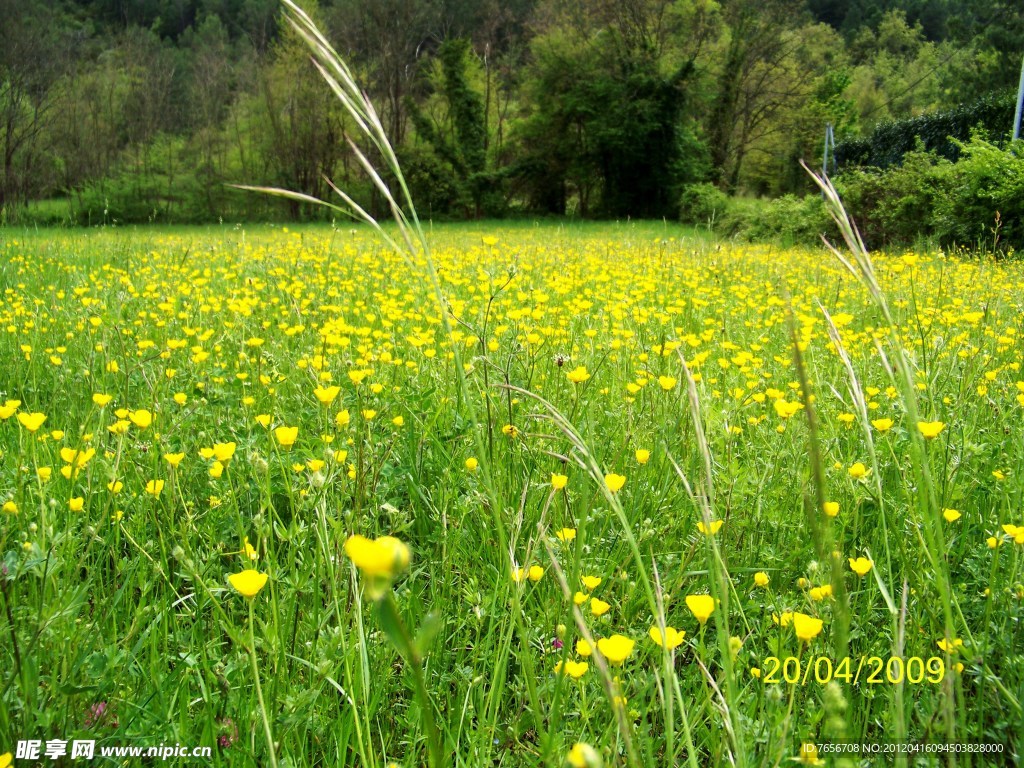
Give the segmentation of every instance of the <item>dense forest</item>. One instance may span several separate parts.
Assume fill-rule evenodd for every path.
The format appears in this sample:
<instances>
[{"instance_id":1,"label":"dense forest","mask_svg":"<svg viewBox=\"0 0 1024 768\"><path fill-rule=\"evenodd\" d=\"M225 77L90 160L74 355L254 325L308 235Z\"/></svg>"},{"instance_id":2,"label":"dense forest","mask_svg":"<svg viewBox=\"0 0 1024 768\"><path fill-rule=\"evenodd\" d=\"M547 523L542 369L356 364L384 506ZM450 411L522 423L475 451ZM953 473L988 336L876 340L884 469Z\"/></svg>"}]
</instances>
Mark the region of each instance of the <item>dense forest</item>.
<instances>
[{"instance_id":1,"label":"dense forest","mask_svg":"<svg viewBox=\"0 0 1024 768\"><path fill-rule=\"evenodd\" d=\"M1013 101L1024 51L1024 11L1016 0L369 0L325 0L303 4L356 71L382 115L424 217L471 217L529 213L649 217L676 216L683 191L697 184L748 196L775 197L809 188L798 159L820 163L826 123L839 141L868 136L879 124L956 107L984 96ZM109 221L208 221L315 215L295 204L235 190L233 183L273 185L327 197L331 178L369 206L378 205L345 139L351 126L311 64L303 43L282 23L276 0L0 0L0 213L7 222L41 209L88 224Z\"/></svg>"}]
</instances>

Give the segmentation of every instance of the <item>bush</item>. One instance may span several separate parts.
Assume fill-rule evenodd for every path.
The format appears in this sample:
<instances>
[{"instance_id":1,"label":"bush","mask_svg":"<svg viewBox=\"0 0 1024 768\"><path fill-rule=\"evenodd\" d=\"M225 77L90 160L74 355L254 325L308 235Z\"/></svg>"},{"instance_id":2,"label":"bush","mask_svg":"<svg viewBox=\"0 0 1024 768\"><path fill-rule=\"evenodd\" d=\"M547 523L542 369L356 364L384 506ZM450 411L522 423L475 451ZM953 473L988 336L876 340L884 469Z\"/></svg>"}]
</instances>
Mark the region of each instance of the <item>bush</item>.
<instances>
[{"instance_id":1,"label":"bush","mask_svg":"<svg viewBox=\"0 0 1024 768\"><path fill-rule=\"evenodd\" d=\"M708 183L689 185L684 188L680 197L680 220L684 223L694 225L706 225L711 229L715 229L715 224L726 212L730 204L730 199L728 195L712 184Z\"/></svg>"},{"instance_id":2,"label":"bush","mask_svg":"<svg viewBox=\"0 0 1024 768\"><path fill-rule=\"evenodd\" d=\"M854 219L867 246L875 249L890 246L910 246L922 238L929 238L935 235L935 204L946 194L945 177L952 164L932 153L918 151L907 154L903 164L884 171L872 168L853 170L836 178L836 186L848 211Z\"/></svg>"}]
</instances>

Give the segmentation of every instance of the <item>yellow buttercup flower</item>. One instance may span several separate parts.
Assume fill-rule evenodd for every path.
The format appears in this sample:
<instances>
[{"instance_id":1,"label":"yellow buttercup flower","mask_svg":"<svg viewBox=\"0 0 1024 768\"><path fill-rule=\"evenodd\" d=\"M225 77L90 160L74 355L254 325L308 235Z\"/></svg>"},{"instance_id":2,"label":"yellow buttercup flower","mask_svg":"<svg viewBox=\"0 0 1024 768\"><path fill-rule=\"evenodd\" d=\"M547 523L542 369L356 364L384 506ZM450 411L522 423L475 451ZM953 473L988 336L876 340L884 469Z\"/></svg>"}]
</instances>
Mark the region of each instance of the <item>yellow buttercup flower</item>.
<instances>
[{"instance_id":1,"label":"yellow buttercup flower","mask_svg":"<svg viewBox=\"0 0 1024 768\"><path fill-rule=\"evenodd\" d=\"M948 508L942 509L942 516L948 523L952 523L959 519L963 514L959 511L954 509Z\"/></svg>"},{"instance_id":2,"label":"yellow buttercup flower","mask_svg":"<svg viewBox=\"0 0 1024 768\"><path fill-rule=\"evenodd\" d=\"M823 621L802 613L797 612L792 615L792 622L795 633L801 641L808 642L814 639L823 630Z\"/></svg>"},{"instance_id":3,"label":"yellow buttercup flower","mask_svg":"<svg viewBox=\"0 0 1024 768\"><path fill-rule=\"evenodd\" d=\"M860 557L856 558L849 558L849 565L852 571L861 577L867 574L871 570L873 563L871 560L865 557Z\"/></svg>"},{"instance_id":4,"label":"yellow buttercup flower","mask_svg":"<svg viewBox=\"0 0 1024 768\"><path fill-rule=\"evenodd\" d=\"M567 379L574 384L580 384L588 380L591 376L585 366L578 366L577 368L571 371L566 374Z\"/></svg>"},{"instance_id":5,"label":"yellow buttercup flower","mask_svg":"<svg viewBox=\"0 0 1024 768\"><path fill-rule=\"evenodd\" d=\"M566 542L573 541L576 537L576 529L572 528L563 528L555 532L556 537L561 541Z\"/></svg>"},{"instance_id":6,"label":"yellow buttercup flower","mask_svg":"<svg viewBox=\"0 0 1024 768\"><path fill-rule=\"evenodd\" d=\"M128 419L140 429L146 429L153 423L153 416L151 412L142 408L141 410L133 411L129 412Z\"/></svg>"},{"instance_id":7,"label":"yellow buttercup flower","mask_svg":"<svg viewBox=\"0 0 1024 768\"><path fill-rule=\"evenodd\" d=\"M299 427L278 426L274 431L275 438L280 446L288 448L294 445L297 439Z\"/></svg>"},{"instance_id":8,"label":"yellow buttercup flower","mask_svg":"<svg viewBox=\"0 0 1024 768\"><path fill-rule=\"evenodd\" d=\"M163 457L168 463L172 468L177 468L185 457L185 453L166 453Z\"/></svg>"},{"instance_id":9,"label":"yellow buttercup flower","mask_svg":"<svg viewBox=\"0 0 1024 768\"><path fill-rule=\"evenodd\" d=\"M581 580L584 585L587 589L592 591L598 587L602 582L602 578L594 576L583 576Z\"/></svg>"},{"instance_id":10,"label":"yellow buttercup flower","mask_svg":"<svg viewBox=\"0 0 1024 768\"><path fill-rule=\"evenodd\" d=\"M666 376L659 376L658 381L659 387L664 391L669 391L675 388L677 383L677 378Z\"/></svg>"},{"instance_id":11,"label":"yellow buttercup flower","mask_svg":"<svg viewBox=\"0 0 1024 768\"><path fill-rule=\"evenodd\" d=\"M317 387L314 391L314 395L321 404L328 405L332 403L337 397L341 390L340 386L331 386L327 387Z\"/></svg>"},{"instance_id":12,"label":"yellow buttercup flower","mask_svg":"<svg viewBox=\"0 0 1024 768\"><path fill-rule=\"evenodd\" d=\"M479 466L479 462L476 458L470 457L465 460L465 465L466 469L470 472L475 472Z\"/></svg>"},{"instance_id":13,"label":"yellow buttercup flower","mask_svg":"<svg viewBox=\"0 0 1024 768\"><path fill-rule=\"evenodd\" d=\"M702 625L706 623L714 611L716 601L712 596L705 594L692 594L685 597L685 602L690 611Z\"/></svg>"},{"instance_id":14,"label":"yellow buttercup flower","mask_svg":"<svg viewBox=\"0 0 1024 768\"><path fill-rule=\"evenodd\" d=\"M624 485L627 477L613 473L605 475L605 482L607 487L613 494L618 492Z\"/></svg>"},{"instance_id":15,"label":"yellow buttercup flower","mask_svg":"<svg viewBox=\"0 0 1024 768\"><path fill-rule=\"evenodd\" d=\"M934 422L922 422L917 423L918 428L922 435L927 439L933 439L939 435L943 430L947 424L938 421Z\"/></svg>"},{"instance_id":16,"label":"yellow buttercup flower","mask_svg":"<svg viewBox=\"0 0 1024 768\"><path fill-rule=\"evenodd\" d=\"M217 461L226 464L234 455L236 448L236 442L226 442L224 443L215 443L212 448L213 454Z\"/></svg>"},{"instance_id":17,"label":"yellow buttercup flower","mask_svg":"<svg viewBox=\"0 0 1024 768\"><path fill-rule=\"evenodd\" d=\"M827 501L823 503L823 512L829 517L836 517L840 510L840 506L838 502L832 501Z\"/></svg>"},{"instance_id":18,"label":"yellow buttercup flower","mask_svg":"<svg viewBox=\"0 0 1024 768\"><path fill-rule=\"evenodd\" d=\"M147 493L152 495L158 498L165 485L165 480L151 480L146 483L145 489Z\"/></svg>"},{"instance_id":19,"label":"yellow buttercup flower","mask_svg":"<svg viewBox=\"0 0 1024 768\"><path fill-rule=\"evenodd\" d=\"M664 632L657 625L650 627L649 635L656 644L670 650L674 649L682 643L685 637L685 631L679 631L670 626L666 626Z\"/></svg>"},{"instance_id":20,"label":"yellow buttercup flower","mask_svg":"<svg viewBox=\"0 0 1024 768\"><path fill-rule=\"evenodd\" d=\"M93 403L102 408L109 404L113 398L110 394L94 393L92 397Z\"/></svg>"},{"instance_id":21,"label":"yellow buttercup flower","mask_svg":"<svg viewBox=\"0 0 1024 768\"><path fill-rule=\"evenodd\" d=\"M68 504L70 511L75 512L81 512L84 507L84 497L74 497L69 500Z\"/></svg>"},{"instance_id":22,"label":"yellow buttercup flower","mask_svg":"<svg viewBox=\"0 0 1024 768\"><path fill-rule=\"evenodd\" d=\"M360 535L353 535L346 540L345 551L364 578L364 588L371 599L378 599L384 595L391 581L409 566L411 555L407 545L395 537L385 536L372 540Z\"/></svg>"},{"instance_id":23,"label":"yellow buttercup flower","mask_svg":"<svg viewBox=\"0 0 1024 768\"><path fill-rule=\"evenodd\" d=\"M761 571L754 574L754 582L757 587L766 587L770 582L769 575L765 572Z\"/></svg>"},{"instance_id":24,"label":"yellow buttercup flower","mask_svg":"<svg viewBox=\"0 0 1024 768\"><path fill-rule=\"evenodd\" d=\"M568 476L559 474L553 473L551 475L551 485L556 490L561 490L565 488L568 480Z\"/></svg>"},{"instance_id":25,"label":"yellow buttercup flower","mask_svg":"<svg viewBox=\"0 0 1024 768\"><path fill-rule=\"evenodd\" d=\"M252 599L260 592L265 585L269 576L254 569L247 569L237 573L229 575L229 581L232 587L247 599Z\"/></svg>"},{"instance_id":26,"label":"yellow buttercup flower","mask_svg":"<svg viewBox=\"0 0 1024 768\"><path fill-rule=\"evenodd\" d=\"M634 641L624 636L615 634L608 638L602 638L597 641L597 649L610 665L617 666L621 665L632 653L635 645Z\"/></svg>"},{"instance_id":27,"label":"yellow buttercup flower","mask_svg":"<svg viewBox=\"0 0 1024 768\"><path fill-rule=\"evenodd\" d=\"M588 744L581 742L576 742L570 750L566 758L567 761L572 768L602 768L603 762L598 752Z\"/></svg>"},{"instance_id":28,"label":"yellow buttercup flower","mask_svg":"<svg viewBox=\"0 0 1024 768\"><path fill-rule=\"evenodd\" d=\"M610 608L610 604L597 598L591 598L590 603L591 612L594 616L599 617L605 614Z\"/></svg>"},{"instance_id":29,"label":"yellow buttercup flower","mask_svg":"<svg viewBox=\"0 0 1024 768\"><path fill-rule=\"evenodd\" d=\"M857 462L848 469L849 476L854 479L861 479L867 476L872 471L861 462Z\"/></svg>"},{"instance_id":30,"label":"yellow buttercup flower","mask_svg":"<svg viewBox=\"0 0 1024 768\"><path fill-rule=\"evenodd\" d=\"M544 574L544 569L538 565L534 565L529 568L528 577L530 581L535 583L540 581Z\"/></svg>"},{"instance_id":31,"label":"yellow buttercup flower","mask_svg":"<svg viewBox=\"0 0 1024 768\"><path fill-rule=\"evenodd\" d=\"M20 424L27 430L34 433L43 425L47 418L45 414L37 412L31 413L18 413L17 418Z\"/></svg>"},{"instance_id":32,"label":"yellow buttercup flower","mask_svg":"<svg viewBox=\"0 0 1024 768\"><path fill-rule=\"evenodd\" d=\"M715 520L710 522L709 526L704 523L704 521L698 521L697 525L700 532L706 535L713 535L717 533L725 522L722 520Z\"/></svg>"},{"instance_id":33,"label":"yellow buttercup flower","mask_svg":"<svg viewBox=\"0 0 1024 768\"><path fill-rule=\"evenodd\" d=\"M886 432L894 425L894 421L889 418L881 418L883 419L872 420L871 425L880 432Z\"/></svg>"},{"instance_id":34,"label":"yellow buttercup flower","mask_svg":"<svg viewBox=\"0 0 1024 768\"><path fill-rule=\"evenodd\" d=\"M555 668L556 673L564 674L574 679L579 679L589 670L589 664L586 662L578 662L571 660L566 660L564 664L560 661L556 663Z\"/></svg>"},{"instance_id":35,"label":"yellow buttercup flower","mask_svg":"<svg viewBox=\"0 0 1024 768\"><path fill-rule=\"evenodd\" d=\"M647 463L651 456L650 450L644 449L637 449L635 453L635 457L638 463L642 465Z\"/></svg>"}]
</instances>

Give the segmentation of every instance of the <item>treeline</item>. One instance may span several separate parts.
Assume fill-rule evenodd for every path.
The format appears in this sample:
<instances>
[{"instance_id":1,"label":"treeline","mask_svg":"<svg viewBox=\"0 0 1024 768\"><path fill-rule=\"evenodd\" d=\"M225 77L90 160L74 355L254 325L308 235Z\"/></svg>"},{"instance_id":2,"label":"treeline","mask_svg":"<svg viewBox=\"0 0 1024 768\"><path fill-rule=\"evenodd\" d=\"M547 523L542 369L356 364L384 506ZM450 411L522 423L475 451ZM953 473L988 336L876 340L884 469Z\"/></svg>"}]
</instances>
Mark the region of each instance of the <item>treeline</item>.
<instances>
[{"instance_id":1,"label":"treeline","mask_svg":"<svg viewBox=\"0 0 1024 768\"><path fill-rule=\"evenodd\" d=\"M377 106L404 166L422 215L433 217L497 216L522 212L592 216L675 217L689 189L775 197L808 191L798 160L820 158L824 124L832 123L839 139L867 138L880 123L955 107L1016 86L1024 43L1024 12L1014 0L392 0L326 0L304 4L356 71ZM276 0L0 0L0 221L50 217L88 223L116 221L207 221L323 215L294 203L238 191L231 184L272 185L327 197L331 178L374 211L381 206L346 142L351 126L314 70L303 44L283 25Z\"/></svg>"}]
</instances>

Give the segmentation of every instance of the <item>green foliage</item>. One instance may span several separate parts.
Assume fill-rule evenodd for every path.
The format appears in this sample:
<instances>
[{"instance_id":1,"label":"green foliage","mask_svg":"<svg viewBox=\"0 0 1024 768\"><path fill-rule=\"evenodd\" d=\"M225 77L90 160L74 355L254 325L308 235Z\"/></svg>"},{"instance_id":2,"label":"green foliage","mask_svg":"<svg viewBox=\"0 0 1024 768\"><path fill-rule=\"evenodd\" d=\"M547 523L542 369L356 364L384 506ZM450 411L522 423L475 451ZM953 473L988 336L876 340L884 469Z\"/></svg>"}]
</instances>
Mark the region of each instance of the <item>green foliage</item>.
<instances>
[{"instance_id":1,"label":"green foliage","mask_svg":"<svg viewBox=\"0 0 1024 768\"><path fill-rule=\"evenodd\" d=\"M885 168L901 163L907 154L921 147L953 162L959 158L961 142L969 140L973 131L982 129L995 138L1008 137L1011 131L1016 96L1007 92L987 96L974 102L949 111L923 115L906 120L885 122L878 125L870 137L861 139L849 139L839 142L836 147L836 160L841 170L855 165Z\"/></svg>"},{"instance_id":2,"label":"green foliage","mask_svg":"<svg viewBox=\"0 0 1024 768\"><path fill-rule=\"evenodd\" d=\"M680 196L680 220L684 223L699 225L707 225L714 229L714 223L719 220L728 209L730 204L730 197L714 185L709 183L703 183L686 186Z\"/></svg>"},{"instance_id":3,"label":"green foliage","mask_svg":"<svg viewBox=\"0 0 1024 768\"><path fill-rule=\"evenodd\" d=\"M583 215L659 217L676 215L678 191L682 183L699 180L706 175L706 150L683 117L687 82L692 73L692 64L687 61L666 76L653 55L620 45L611 29L581 40L569 33L550 34L536 43L532 93L535 109L519 131L525 156L516 169L534 204L552 213L564 213L570 197L575 198L578 212Z\"/></svg>"},{"instance_id":4,"label":"green foliage","mask_svg":"<svg viewBox=\"0 0 1024 768\"><path fill-rule=\"evenodd\" d=\"M858 169L842 174L836 183L868 246L874 248L911 246L921 238L932 238L946 248L963 247L1004 252L1024 249L1024 160L1020 159L1020 145L1002 148L976 137L968 143L957 142L960 160L954 163L929 153L919 151L908 154L902 164L886 169Z\"/></svg>"}]
</instances>

